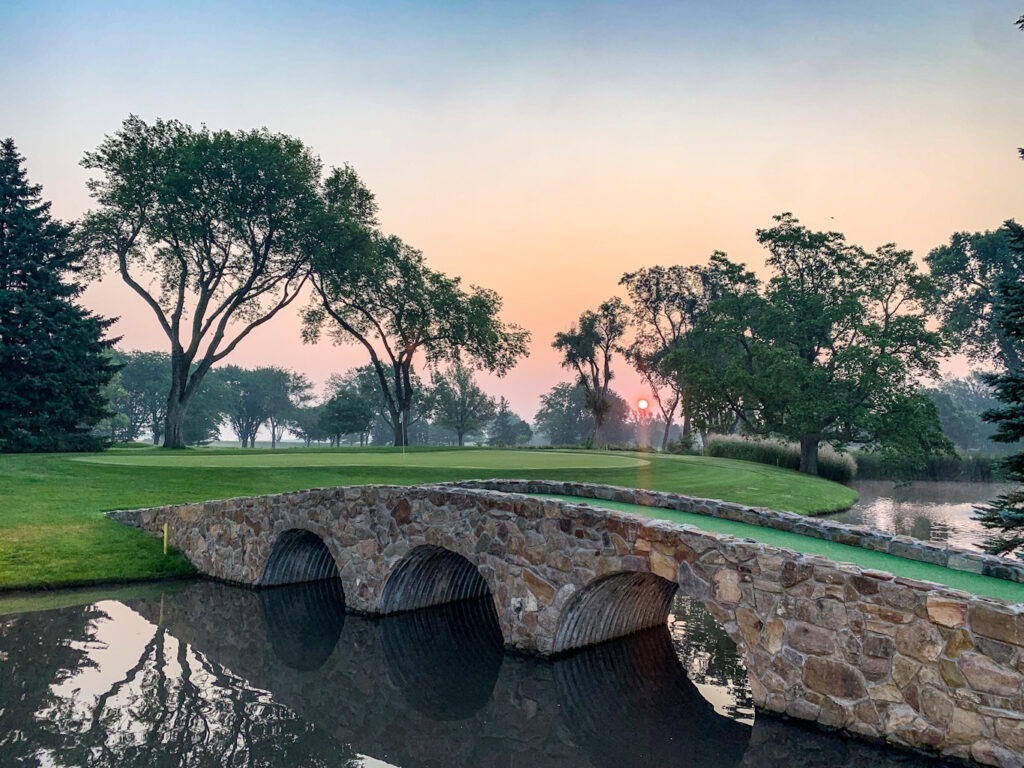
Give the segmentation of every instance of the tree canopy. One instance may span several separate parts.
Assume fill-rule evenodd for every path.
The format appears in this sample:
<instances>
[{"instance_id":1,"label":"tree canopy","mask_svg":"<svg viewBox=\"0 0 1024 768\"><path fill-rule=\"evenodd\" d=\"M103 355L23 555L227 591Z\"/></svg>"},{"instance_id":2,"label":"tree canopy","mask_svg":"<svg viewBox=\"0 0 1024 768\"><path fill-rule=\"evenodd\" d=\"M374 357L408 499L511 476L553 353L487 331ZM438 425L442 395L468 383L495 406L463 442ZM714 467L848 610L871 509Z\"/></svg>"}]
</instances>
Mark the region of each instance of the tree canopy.
<instances>
[{"instance_id":1,"label":"tree canopy","mask_svg":"<svg viewBox=\"0 0 1024 768\"><path fill-rule=\"evenodd\" d=\"M466 435L480 432L495 417L496 405L494 399L485 393L473 380L472 371L460 364L455 364L446 372L436 372L432 375L431 386L427 397L428 407L434 424L454 432L459 446L464 445Z\"/></svg>"},{"instance_id":2,"label":"tree canopy","mask_svg":"<svg viewBox=\"0 0 1024 768\"><path fill-rule=\"evenodd\" d=\"M993 553L1017 552L1018 557L1024 557L1020 551L1024 548L1024 451L1019 451L1005 461L1008 478L1019 485L977 510L977 517L985 527L996 532L985 541L986 550ZM1024 440L1024 371L1005 367L1001 373L984 375L984 379L993 387L997 398L1003 405L985 413L984 418L997 426L993 440L1009 444L1017 444ZM1018 354L1024 354L1024 283L1011 284L1005 283L1000 286L996 309L1002 331L1009 343L1016 345ZM1009 234L1011 247L1024 256L1024 227L1010 220L1004 225Z\"/></svg>"},{"instance_id":3,"label":"tree canopy","mask_svg":"<svg viewBox=\"0 0 1024 768\"><path fill-rule=\"evenodd\" d=\"M1005 225L996 230L976 233L959 232L952 235L948 244L934 249L925 257L937 289L934 307L935 313L966 355L973 361L995 364L1008 370L1021 370L1022 362L1019 346L1007 332L1003 323L998 298L1005 288L1024 281L1024 255L1012 246L1011 229Z\"/></svg>"},{"instance_id":4,"label":"tree canopy","mask_svg":"<svg viewBox=\"0 0 1024 768\"><path fill-rule=\"evenodd\" d=\"M773 274L765 284L720 254L709 265L721 290L693 332L697 342L673 357L681 375L702 389L710 400L725 403L748 432L778 436L801 443L801 472L816 473L818 444L824 440L839 444L851 442L881 445L906 440L909 424L926 452L945 448L934 409L926 406L917 390L917 379L934 374L947 346L941 334L928 328L925 306L931 287L918 271L909 252L887 243L871 253L847 243L841 233L809 231L789 213L775 217L775 226L757 231L758 241L768 249L767 265Z\"/></svg>"},{"instance_id":5,"label":"tree canopy","mask_svg":"<svg viewBox=\"0 0 1024 768\"><path fill-rule=\"evenodd\" d=\"M626 307L617 296L602 303L597 311L587 310L582 313L577 322L568 331L557 333L551 346L562 353L562 367L574 371L585 394L585 403L593 418L592 443L599 446L602 435L601 430L614 403L609 395L613 374L611 362L627 327Z\"/></svg>"},{"instance_id":6,"label":"tree canopy","mask_svg":"<svg viewBox=\"0 0 1024 768\"><path fill-rule=\"evenodd\" d=\"M13 139L0 141L0 378L0 452L97 450L104 442L91 431L107 414L104 389L117 370L109 351L114 340L103 338L112 321L97 316L75 304L83 289L76 279L81 271L82 254L73 237L74 228L51 217L49 202L43 201L41 187L30 183Z\"/></svg>"},{"instance_id":7,"label":"tree canopy","mask_svg":"<svg viewBox=\"0 0 1024 768\"><path fill-rule=\"evenodd\" d=\"M109 264L152 311L170 344L170 374L164 446L181 448L183 417L212 366L229 355L244 338L295 300L307 278L309 227L319 208L320 163L298 139L264 130L232 132L193 128L175 120L159 120L149 124L132 115L93 152L86 153L82 164L95 174L88 186L98 208L88 213L83 223L92 254L100 264Z\"/></svg>"},{"instance_id":8,"label":"tree canopy","mask_svg":"<svg viewBox=\"0 0 1024 768\"><path fill-rule=\"evenodd\" d=\"M366 350L384 398L385 410L395 430L394 445L407 445L409 420L414 396L413 367L418 355L430 366L446 363L461 364L503 375L527 352L528 331L500 320L501 298L495 291L475 286L464 288L459 277L449 277L427 266L422 253L393 236L386 236L375 229L373 197L347 170L335 171L325 184L325 220L313 262L312 281L316 298L304 313L304 339L315 342L325 327L335 343L357 343Z\"/></svg>"}]
</instances>

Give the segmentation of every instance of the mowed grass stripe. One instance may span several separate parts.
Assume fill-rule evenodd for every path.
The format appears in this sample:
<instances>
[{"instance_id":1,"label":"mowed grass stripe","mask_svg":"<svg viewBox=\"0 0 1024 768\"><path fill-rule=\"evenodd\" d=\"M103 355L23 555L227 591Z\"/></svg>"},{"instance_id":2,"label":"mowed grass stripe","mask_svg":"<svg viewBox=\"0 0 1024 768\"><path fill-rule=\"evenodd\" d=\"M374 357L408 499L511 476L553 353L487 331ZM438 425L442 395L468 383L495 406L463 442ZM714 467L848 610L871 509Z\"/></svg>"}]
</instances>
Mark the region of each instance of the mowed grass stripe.
<instances>
[{"instance_id":1,"label":"mowed grass stripe","mask_svg":"<svg viewBox=\"0 0 1024 768\"><path fill-rule=\"evenodd\" d=\"M1024 602L1024 585L981 575L954 570L937 565L910 560L896 556L783 531L691 513L614 501L553 494L537 494L545 498L590 505L597 507L662 520L691 525L705 531L751 539L774 546L794 550L803 554L819 555L838 562L851 563L863 568L888 572L898 576L936 583L975 594L1018 603Z\"/></svg>"}]
</instances>

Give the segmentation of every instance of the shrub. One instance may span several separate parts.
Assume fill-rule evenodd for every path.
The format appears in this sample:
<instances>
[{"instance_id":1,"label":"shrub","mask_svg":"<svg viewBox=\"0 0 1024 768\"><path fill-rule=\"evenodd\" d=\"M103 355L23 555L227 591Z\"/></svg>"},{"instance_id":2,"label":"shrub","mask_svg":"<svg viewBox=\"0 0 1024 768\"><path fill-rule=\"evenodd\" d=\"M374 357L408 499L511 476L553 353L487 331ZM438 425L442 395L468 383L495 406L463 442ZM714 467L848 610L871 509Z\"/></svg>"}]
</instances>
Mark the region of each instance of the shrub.
<instances>
[{"instance_id":1,"label":"shrub","mask_svg":"<svg viewBox=\"0 0 1024 768\"><path fill-rule=\"evenodd\" d=\"M1001 458L998 456L973 454L967 455L945 455L929 457L924 467L908 476L901 468L888 462L880 454L871 452L856 452L854 456L857 464L857 476L861 479L895 480L902 481L939 481L990 482L1002 479Z\"/></svg>"},{"instance_id":2,"label":"shrub","mask_svg":"<svg viewBox=\"0 0 1024 768\"><path fill-rule=\"evenodd\" d=\"M791 469L798 470L800 462L800 450L798 445L773 439L751 439L730 435L711 435L704 444L704 456L744 460ZM857 473L857 464L849 454L840 454L828 445L823 445L818 452L818 475L826 479L844 483L850 482Z\"/></svg>"}]
</instances>

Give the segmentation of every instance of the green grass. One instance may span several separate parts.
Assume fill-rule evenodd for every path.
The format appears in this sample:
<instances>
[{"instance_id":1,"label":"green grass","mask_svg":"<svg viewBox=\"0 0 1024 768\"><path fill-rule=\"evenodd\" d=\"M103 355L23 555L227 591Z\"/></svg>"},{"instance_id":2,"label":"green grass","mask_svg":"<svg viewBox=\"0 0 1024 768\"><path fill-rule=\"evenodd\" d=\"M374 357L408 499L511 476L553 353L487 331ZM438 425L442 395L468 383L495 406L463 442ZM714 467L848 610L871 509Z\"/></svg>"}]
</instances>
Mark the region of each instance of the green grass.
<instances>
[{"instance_id":1,"label":"green grass","mask_svg":"<svg viewBox=\"0 0 1024 768\"><path fill-rule=\"evenodd\" d=\"M474 478L506 477L581 481L676 492L810 514L847 508L857 497L850 488L773 467L724 459L611 452L464 449L440 450L410 449L405 455L393 449L287 450L200 449L174 452L150 448L124 448L97 454L0 455L0 589L36 588L173 577L190 573L192 569L180 554L163 555L160 540L103 518L103 511L299 490L304 488L373 483L414 484Z\"/></svg>"},{"instance_id":2,"label":"green grass","mask_svg":"<svg viewBox=\"0 0 1024 768\"><path fill-rule=\"evenodd\" d=\"M955 570L932 564L914 561L891 555L778 530L685 512L655 508L614 501L548 494L540 494L544 497L578 503L582 502L596 507L644 515L651 518L692 525L705 531L727 534L742 538L751 538L767 544L807 554L820 555L835 561L852 563L863 568L878 570L913 579L933 582L964 591L1017 603L1024 603L1024 585L1000 579Z\"/></svg>"}]
</instances>

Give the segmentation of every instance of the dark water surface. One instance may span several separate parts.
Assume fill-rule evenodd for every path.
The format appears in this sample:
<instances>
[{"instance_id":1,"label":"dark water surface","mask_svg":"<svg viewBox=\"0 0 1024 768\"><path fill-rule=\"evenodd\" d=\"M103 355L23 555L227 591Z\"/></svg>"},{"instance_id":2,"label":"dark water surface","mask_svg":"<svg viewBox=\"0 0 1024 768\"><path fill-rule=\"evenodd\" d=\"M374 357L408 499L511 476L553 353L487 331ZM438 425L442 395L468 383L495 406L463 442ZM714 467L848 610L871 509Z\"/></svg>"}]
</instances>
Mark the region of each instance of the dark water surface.
<instances>
[{"instance_id":1,"label":"dark water surface","mask_svg":"<svg viewBox=\"0 0 1024 768\"><path fill-rule=\"evenodd\" d=\"M975 507L993 499L1011 488L1009 484L954 482L918 482L900 486L888 481L857 481L852 486L860 495L859 501L848 511L827 517L831 520L861 524L883 531L931 541L944 542L967 549L981 550L981 543L988 533L973 517Z\"/></svg>"},{"instance_id":2,"label":"dark water surface","mask_svg":"<svg viewBox=\"0 0 1024 768\"><path fill-rule=\"evenodd\" d=\"M345 614L338 582L251 591L203 581L157 597L111 600L55 610L0 616L0 766L133 767L161 768L258 766L272 768L493 766L497 768L730 766L811 768L931 766L935 763L752 713L745 672L732 643L698 602L677 599L669 625L550 662L505 654L489 598L373 620Z\"/></svg>"}]
</instances>

